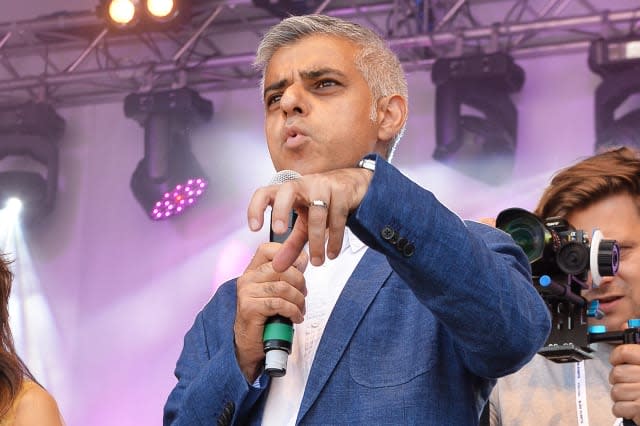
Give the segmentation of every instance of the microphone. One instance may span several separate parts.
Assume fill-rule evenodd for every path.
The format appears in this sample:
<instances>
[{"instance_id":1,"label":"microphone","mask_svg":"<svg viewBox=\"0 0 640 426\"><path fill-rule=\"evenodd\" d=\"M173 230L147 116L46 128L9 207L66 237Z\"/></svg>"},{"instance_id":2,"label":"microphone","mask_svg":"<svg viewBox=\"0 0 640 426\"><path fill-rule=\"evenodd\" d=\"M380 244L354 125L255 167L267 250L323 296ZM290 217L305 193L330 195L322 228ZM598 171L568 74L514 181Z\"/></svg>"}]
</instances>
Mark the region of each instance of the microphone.
<instances>
[{"instance_id":1,"label":"microphone","mask_svg":"<svg viewBox=\"0 0 640 426\"><path fill-rule=\"evenodd\" d=\"M263 349L265 353L265 372L272 377L281 377L285 375L287 366L288 356L290 354L293 340L293 324L291 319L278 315L267 318L263 334ZM290 234L294 226L297 215L293 209L289 215L288 226L286 231L282 234L275 234L270 225L270 242L276 242L283 243ZM282 170L275 175L271 180L270 185L279 184L300 178L300 174L294 171L288 170Z\"/></svg>"}]
</instances>

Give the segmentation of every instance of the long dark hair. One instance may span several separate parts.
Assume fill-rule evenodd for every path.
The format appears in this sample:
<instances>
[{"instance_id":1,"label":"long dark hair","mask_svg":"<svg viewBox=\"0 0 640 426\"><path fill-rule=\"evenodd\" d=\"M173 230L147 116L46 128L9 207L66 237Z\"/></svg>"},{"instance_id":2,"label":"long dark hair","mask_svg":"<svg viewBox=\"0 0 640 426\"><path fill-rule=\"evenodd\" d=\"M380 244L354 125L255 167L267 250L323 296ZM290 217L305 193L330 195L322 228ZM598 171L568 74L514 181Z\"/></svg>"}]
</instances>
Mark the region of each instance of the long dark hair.
<instances>
[{"instance_id":1,"label":"long dark hair","mask_svg":"<svg viewBox=\"0 0 640 426\"><path fill-rule=\"evenodd\" d=\"M15 348L12 334L9 323L9 316L8 303L13 279L13 275L9 267L9 261L0 253L0 419L7 413L20 390L23 381L25 377L33 380L33 377L29 370L17 354Z\"/></svg>"}]
</instances>

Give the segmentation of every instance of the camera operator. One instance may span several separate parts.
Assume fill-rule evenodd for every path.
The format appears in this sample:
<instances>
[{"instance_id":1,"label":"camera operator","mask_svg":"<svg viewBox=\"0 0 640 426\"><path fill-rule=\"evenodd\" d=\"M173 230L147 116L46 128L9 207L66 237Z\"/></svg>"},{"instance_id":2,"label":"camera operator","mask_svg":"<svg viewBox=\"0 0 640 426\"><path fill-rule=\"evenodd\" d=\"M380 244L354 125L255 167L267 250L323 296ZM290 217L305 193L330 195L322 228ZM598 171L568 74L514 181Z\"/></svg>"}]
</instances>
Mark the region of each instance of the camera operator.
<instances>
[{"instance_id":1,"label":"camera operator","mask_svg":"<svg viewBox=\"0 0 640 426\"><path fill-rule=\"evenodd\" d=\"M542 425L583 426L622 425L622 418L632 420L640 426L640 344L614 344L601 342L592 344L594 358L582 362L556 363L538 354L522 370L498 380L490 399L490 425ZM564 217L572 227L590 232L598 228L606 238L616 240L620 248L619 270L615 276L603 278L599 287L583 291L582 296L588 301L599 300L601 311L606 315L601 319L589 318L589 324L603 324L608 331L618 331L626 328L628 319L640 318L640 155L629 148L620 148L592 156L557 173L542 195L535 213L539 218Z\"/></svg>"}]
</instances>

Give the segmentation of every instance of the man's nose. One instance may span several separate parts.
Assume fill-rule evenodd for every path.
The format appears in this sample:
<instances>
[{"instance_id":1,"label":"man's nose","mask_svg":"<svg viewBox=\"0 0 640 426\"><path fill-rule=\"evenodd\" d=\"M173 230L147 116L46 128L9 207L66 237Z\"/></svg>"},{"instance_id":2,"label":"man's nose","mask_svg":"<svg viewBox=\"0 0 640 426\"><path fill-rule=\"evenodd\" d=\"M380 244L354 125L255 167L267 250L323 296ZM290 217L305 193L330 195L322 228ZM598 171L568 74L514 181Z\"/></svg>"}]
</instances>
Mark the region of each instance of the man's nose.
<instances>
[{"instance_id":1,"label":"man's nose","mask_svg":"<svg viewBox=\"0 0 640 426\"><path fill-rule=\"evenodd\" d=\"M292 84L284 91L280 100L280 107L287 116L295 114L305 114L308 108L307 108L305 100L304 91L297 83Z\"/></svg>"},{"instance_id":2,"label":"man's nose","mask_svg":"<svg viewBox=\"0 0 640 426\"><path fill-rule=\"evenodd\" d=\"M614 278L613 276L601 276L600 281L600 282L596 287L606 286L612 282ZM593 277L592 278L592 273L591 270L588 274L588 277L587 282L588 288L594 288Z\"/></svg>"}]
</instances>

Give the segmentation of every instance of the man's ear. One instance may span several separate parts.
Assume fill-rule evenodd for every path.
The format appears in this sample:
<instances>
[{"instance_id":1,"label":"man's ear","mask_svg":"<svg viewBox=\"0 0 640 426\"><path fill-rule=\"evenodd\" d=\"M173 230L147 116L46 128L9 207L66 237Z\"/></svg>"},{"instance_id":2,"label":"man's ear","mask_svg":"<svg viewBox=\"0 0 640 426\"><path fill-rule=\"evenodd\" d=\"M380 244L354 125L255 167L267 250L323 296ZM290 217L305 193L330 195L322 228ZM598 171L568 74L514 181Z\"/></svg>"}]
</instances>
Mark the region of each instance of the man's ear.
<instances>
[{"instance_id":1,"label":"man's ear","mask_svg":"<svg viewBox=\"0 0 640 426\"><path fill-rule=\"evenodd\" d=\"M407 99L399 95L392 95L378 100L378 118L379 122L378 135L378 141L391 141L400 131L406 122L408 110Z\"/></svg>"}]
</instances>

